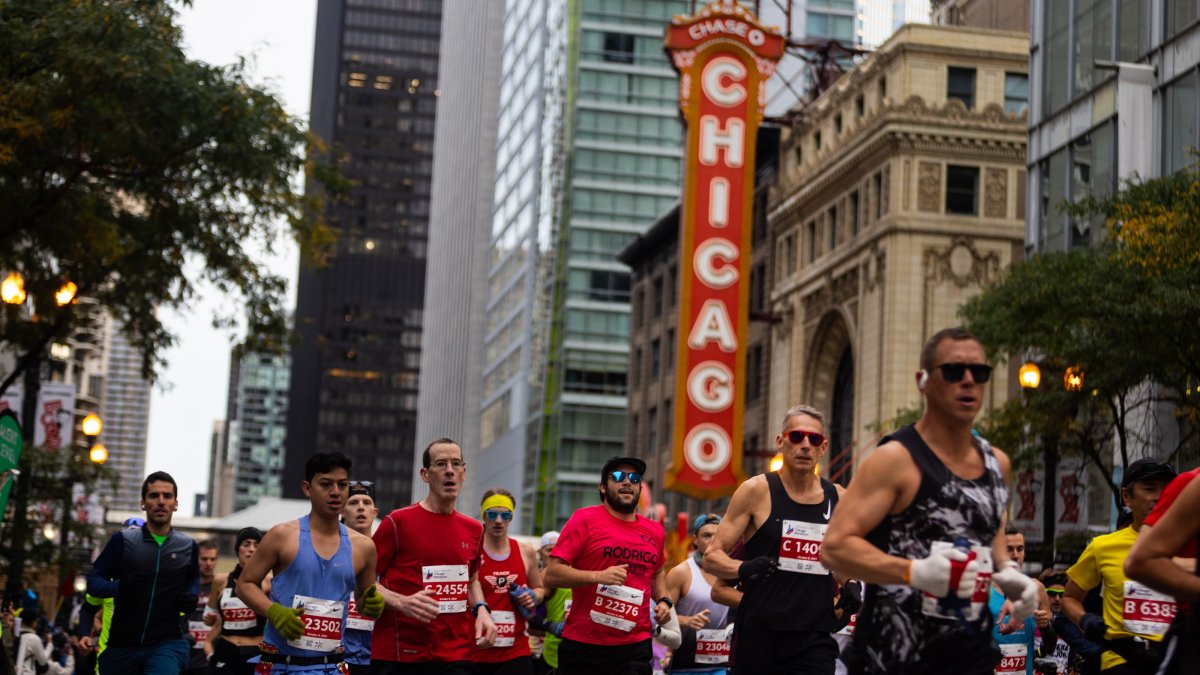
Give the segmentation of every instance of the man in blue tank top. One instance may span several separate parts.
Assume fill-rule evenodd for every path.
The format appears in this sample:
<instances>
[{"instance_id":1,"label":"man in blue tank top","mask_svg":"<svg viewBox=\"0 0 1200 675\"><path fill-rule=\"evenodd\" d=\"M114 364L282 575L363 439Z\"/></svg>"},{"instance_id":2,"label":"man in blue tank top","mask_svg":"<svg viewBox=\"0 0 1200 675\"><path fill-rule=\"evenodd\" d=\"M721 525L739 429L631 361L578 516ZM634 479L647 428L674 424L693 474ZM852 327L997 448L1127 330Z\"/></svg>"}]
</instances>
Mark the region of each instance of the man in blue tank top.
<instances>
[{"instance_id":1,"label":"man in blue tank top","mask_svg":"<svg viewBox=\"0 0 1200 675\"><path fill-rule=\"evenodd\" d=\"M312 503L310 515L271 527L237 581L237 594L247 606L268 618L257 675L300 672L333 674L346 672L342 642L351 592L359 599L358 612L375 619L383 612L383 599L375 587L375 548L372 540L338 522L349 494L351 461L340 453L316 453L307 460L302 490ZM263 592L261 585L268 572L273 572L270 597Z\"/></svg>"},{"instance_id":2,"label":"man in blue tank top","mask_svg":"<svg viewBox=\"0 0 1200 675\"><path fill-rule=\"evenodd\" d=\"M979 340L962 328L940 330L925 343L915 380L926 406L919 421L888 436L860 465L848 489L845 502L830 522L820 560L836 572L868 582L852 643L841 655L851 673L991 675L1000 657L990 635L992 619L987 609L989 586L994 583L1012 603L1012 620L1022 622L1038 608L1037 585L1009 560L1003 533L1011 472L1008 456L971 434L992 371Z\"/></svg>"},{"instance_id":3,"label":"man in blue tank top","mask_svg":"<svg viewBox=\"0 0 1200 675\"><path fill-rule=\"evenodd\" d=\"M786 412L776 444L785 461L779 472L754 476L738 487L703 561L704 570L724 580L738 580L741 591L733 637L732 658L735 673L834 675L838 648L831 634L835 628L835 581L818 559L829 518L838 505L843 489L817 475L818 464L828 451L822 412L808 406L796 406ZM744 539L745 562L733 559L729 554Z\"/></svg>"}]
</instances>

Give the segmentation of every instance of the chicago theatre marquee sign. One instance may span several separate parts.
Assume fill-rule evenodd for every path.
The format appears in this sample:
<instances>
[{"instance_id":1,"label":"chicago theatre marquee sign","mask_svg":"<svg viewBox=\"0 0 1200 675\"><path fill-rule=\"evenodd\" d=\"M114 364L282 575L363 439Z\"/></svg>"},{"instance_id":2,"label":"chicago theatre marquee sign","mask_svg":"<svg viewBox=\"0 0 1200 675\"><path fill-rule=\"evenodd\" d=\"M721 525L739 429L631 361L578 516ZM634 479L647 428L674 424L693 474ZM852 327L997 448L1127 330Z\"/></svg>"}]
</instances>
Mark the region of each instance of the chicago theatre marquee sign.
<instances>
[{"instance_id":1,"label":"chicago theatre marquee sign","mask_svg":"<svg viewBox=\"0 0 1200 675\"><path fill-rule=\"evenodd\" d=\"M742 447L751 232L756 133L765 109L766 83L783 54L784 40L776 30L765 27L737 2L711 2L694 16L673 18L664 43L680 76L680 109L688 130L681 205L679 333L672 464L665 477L666 488L700 499L711 499L729 495L745 477L742 468Z\"/></svg>"}]
</instances>

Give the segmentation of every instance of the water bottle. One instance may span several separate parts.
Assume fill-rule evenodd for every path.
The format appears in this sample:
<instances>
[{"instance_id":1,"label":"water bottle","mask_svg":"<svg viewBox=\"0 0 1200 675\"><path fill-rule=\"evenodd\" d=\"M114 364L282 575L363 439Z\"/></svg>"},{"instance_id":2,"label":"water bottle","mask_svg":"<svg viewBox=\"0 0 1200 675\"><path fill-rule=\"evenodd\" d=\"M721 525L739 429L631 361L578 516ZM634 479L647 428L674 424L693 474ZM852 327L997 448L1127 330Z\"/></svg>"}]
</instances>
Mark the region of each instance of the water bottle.
<instances>
[{"instance_id":1,"label":"water bottle","mask_svg":"<svg viewBox=\"0 0 1200 675\"><path fill-rule=\"evenodd\" d=\"M526 586L517 584L512 586L509 592L511 598L514 606L517 610L527 622L533 618L537 611L537 607L531 608L526 607L519 602L520 595L528 594L532 594L532 590Z\"/></svg>"},{"instance_id":2,"label":"water bottle","mask_svg":"<svg viewBox=\"0 0 1200 675\"><path fill-rule=\"evenodd\" d=\"M971 598L959 598L956 592L958 585L956 577L952 574L951 584L948 594L939 600L939 606L947 612L962 618L965 611L970 607ZM953 543L955 549L962 552L968 558L963 562L951 561L952 570L957 569L959 579L965 569L966 565L975 559L976 555L971 546L971 542L964 536L956 536Z\"/></svg>"}]
</instances>

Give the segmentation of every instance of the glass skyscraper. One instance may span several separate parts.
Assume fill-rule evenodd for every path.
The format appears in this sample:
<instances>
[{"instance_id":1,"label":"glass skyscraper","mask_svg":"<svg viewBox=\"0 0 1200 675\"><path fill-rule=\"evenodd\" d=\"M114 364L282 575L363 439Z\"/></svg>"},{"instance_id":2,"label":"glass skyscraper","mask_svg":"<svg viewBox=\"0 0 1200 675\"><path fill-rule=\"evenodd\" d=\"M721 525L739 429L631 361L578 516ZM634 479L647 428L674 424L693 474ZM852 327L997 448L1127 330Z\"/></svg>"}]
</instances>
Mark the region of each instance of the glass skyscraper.
<instances>
[{"instance_id":1,"label":"glass skyscraper","mask_svg":"<svg viewBox=\"0 0 1200 675\"><path fill-rule=\"evenodd\" d=\"M484 360L477 479L522 487L523 530L538 531L561 525L577 507L595 503L599 469L606 457L623 452L630 310L629 271L614 255L679 197L682 131L677 109L677 77L662 49L663 30L672 16L690 10L687 0L511 0L506 10L500 90L496 175L485 326Z\"/></svg>"},{"instance_id":2,"label":"glass skyscraper","mask_svg":"<svg viewBox=\"0 0 1200 675\"><path fill-rule=\"evenodd\" d=\"M354 475L374 481L381 504L407 504L410 497L422 331L426 260L442 3L438 0L319 0L314 56L311 129L329 145L350 185L346 200L327 204L326 215L338 235L329 264L319 269L300 268L295 326L299 344L293 349L283 486L285 497L299 497L305 459L317 450L343 452L355 460Z\"/></svg>"}]
</instances>

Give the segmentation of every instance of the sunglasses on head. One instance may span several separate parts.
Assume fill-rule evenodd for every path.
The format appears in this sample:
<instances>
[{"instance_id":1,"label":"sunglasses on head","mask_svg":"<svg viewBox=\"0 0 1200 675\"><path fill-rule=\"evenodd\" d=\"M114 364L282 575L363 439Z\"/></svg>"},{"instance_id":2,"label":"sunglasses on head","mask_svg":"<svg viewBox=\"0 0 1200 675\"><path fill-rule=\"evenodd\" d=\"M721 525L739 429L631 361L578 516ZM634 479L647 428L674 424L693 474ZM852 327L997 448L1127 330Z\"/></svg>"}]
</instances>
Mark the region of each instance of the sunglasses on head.
<instances>
[{"instance_id":1,"label":"sunglasses on head","mask_svg":"<svg viewBox=\"0 0 1200 675\"><path fill-rule=\"evenodd\" d=\"M486 521L493 521L498 517L504 521L507 522L511 521L513 514L511 511L506 511L492 510L488 509L484 513Z\"/></svg>"},{"instance_id":2,"label":"sunglasses on head","mask_svg":"<svg viewBox=\"0 0 1200 675\"><path fill-rule=\"evenodd\" d=\"M352 488L359 487L369 489L373 489L374 483L373 481L353 480L348 482L348 487Z\"/></svg>"},{"instance_id":3,"label":"sunglasses on head","mask_svg":"<svg viewBox=\"0 0 1200 675\"><path fill-rule=\"evenodd\" d=\"M826 439L822 434L815 432L807 432L799 430L793 430L786 433L790 443L794 445L800 445L807 437L809 444L813 447L818 447L824 443Z\"/></svg>"},{"instance_id":4,"label":"sunglasses on head","mask_svg":"<svg viewBox=\"0 0 1200 675\"><path fill-rule=\"evenodd\" d=\"M631 484L639 484L642 479L642 474L637 472L628 472L620 470L616 470L609 473L613 481L619 483L623 482L627 477Z\"/></svg>"},{"instance_id":5,"label":"sunglasses on head","mask_svg":"<svg viewBox=\"0 0 1200 675\"><path fill-rule=\"evenodd\" d=\"M991 365L983 364L947 363L935 366L935 369L940 369L944 380L952 383L962 381L967 370L969 370L975 383L983 384L989 380L993 369Z\"/></svg>"},{"instance_id":6,"label":"sunglasses on head","mask_svg":"<svg viewBox=\"0 0 1200 675\"><path fill-rule=\"evenodd\" d=\"M1059 589L1058 590L1052 589L1046 589L1046 593L1050 596L1061 596L1065 594L1065 590Z\"/></svg>"}]
</instances>

